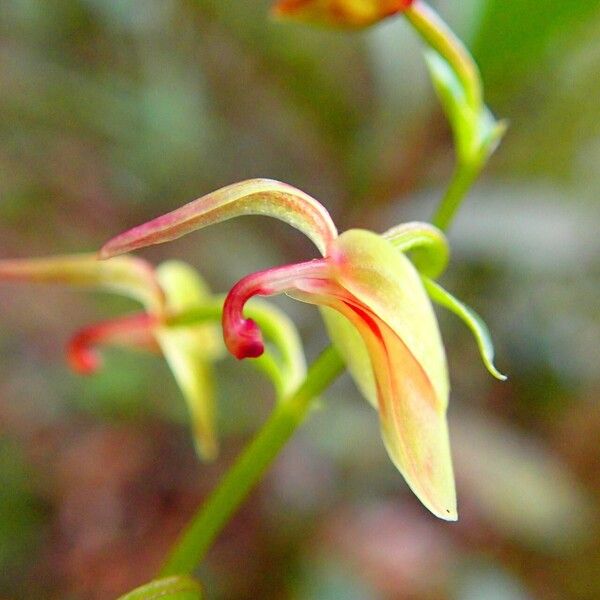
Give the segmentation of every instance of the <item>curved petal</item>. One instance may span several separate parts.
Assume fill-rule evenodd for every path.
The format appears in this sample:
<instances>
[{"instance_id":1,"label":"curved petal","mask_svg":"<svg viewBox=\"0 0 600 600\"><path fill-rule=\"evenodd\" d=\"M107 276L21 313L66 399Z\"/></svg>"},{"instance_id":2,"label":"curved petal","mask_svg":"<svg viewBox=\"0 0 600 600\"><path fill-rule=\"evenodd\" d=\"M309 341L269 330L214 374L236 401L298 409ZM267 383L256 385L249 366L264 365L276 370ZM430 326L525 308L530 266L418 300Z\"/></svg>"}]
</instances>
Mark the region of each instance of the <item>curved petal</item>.
<instances>
[{"instance_id":1,"label":"curved petal","mask_svg":"<svg viewBox=\"0 0 600 600\"><path fill-rule=\"evenodd\" d=\"M176 328L165 326L157 328L155 334L171 370L186 400L192 424L193 435L199 455L206 460L214 459L219 451L215 430L215 397L213 375L211 361L222 352L222 343L218 326L212 323L203 324ZM166 295L168 311L181 312L198 305L209 298L209 290L194 269L187 264L177 261L168 261L157 267L157 277Z\"/></svg>"},{"instance_id":2,"label":"curved petal","mask_svg":"<svg viewBox=\"0 0 600 600\"><path fill-rule=\"evenodd\" d=\"M426 289L431 298L435 302L451 311L463 321L471 331L475 338L484 364L490 374L497 379L504 382L508 377L498 371L494 364L494 349L490 333L485 323L475 311L453 296L438 284L427 277L422 277Z\"/></svg>"},{"instance_id":3,"label":"curved petal","mask_svg":"<svg viewBox=\"0 0 600 600\"><path fill-rule=\"evenodd\" d=\"M411 6L413 0L278 0L273 9L273 14L277 17L320 25L347 28L359 28L366 27L393 15Z\"/></svg>"},{"instance_id":4,"label":"curved petal","mask_svg":"<svg viewBox=\"0 0 600 600\"><path fill-rule=\"evenodd\" d=\"M84 328L77 332L70 340L67 349L67 358L72 369L78 373L88 375L97 371L101 366L101 359L96 349L98 345L114 345L153 350L158 350L153 334L158 321L155 317L146 313L141 313L101 322Z\"/></svg>"},{"instance_id":5,"label":"curved petal","mask_svg":"<svg viewBox=\"0 0 600 600\"><path fill-rule=\"evenodd\" d=\"M0 260L0 280L65 284L105 289L128 296L140 302L151 312L161 312L164 305L164 296L154 274L153 267L144 260L133 256L123 256L108 262L98 261L96 254L77 254L28 259L12 259Z\"/></svg>"},{"instance_id":6,"label":"curved petal","mask_svg":"<svg viewBox=\"0 0 600 600\"><path fill-rule=\"evenodd\" d=\"M267 179L253 179L230 185L208 194L173 211L123 233L108 241L100 251L100 258L107 258L143 247L173 240L203 227L243 215L260 215L273 217L283 221L305 233L323 254L332 240L336 238L337 232L329 214L321 204L305 193L287 184Z\"/></svg>"},{"instance_id":7,"label":"curved petal","mask_svg":"<svg viewBox=\"0 0 600 600\"><path fill-rule=\"evenodd\" d=\"M307 262L281 266L254 273L243 278L231 289L226 298L223 308L223 331L225 343L230 353L239 359L260 357L264 351L264 343L260 328L254 320L244 317L244 306L250 298L257 295L268 296L285 293L298 287L301 281L306 279L327 281L330 271L328 259L316 259Z\"/></svg>"},{"instance_id":8,"label":"curved petal","mask_svg":"<svg viewBox=\"0 0 600 600\"><path fill-rule=\"evenodd\" d=\"M395 249L403 253L411 252L411 260L420 272L431 277L437 277L444 272L449 261L450 251L447 239L442 231L429 223L417 222L410 222L397 225L381 235L392 244Z\"/></svg>"}]
</instances>

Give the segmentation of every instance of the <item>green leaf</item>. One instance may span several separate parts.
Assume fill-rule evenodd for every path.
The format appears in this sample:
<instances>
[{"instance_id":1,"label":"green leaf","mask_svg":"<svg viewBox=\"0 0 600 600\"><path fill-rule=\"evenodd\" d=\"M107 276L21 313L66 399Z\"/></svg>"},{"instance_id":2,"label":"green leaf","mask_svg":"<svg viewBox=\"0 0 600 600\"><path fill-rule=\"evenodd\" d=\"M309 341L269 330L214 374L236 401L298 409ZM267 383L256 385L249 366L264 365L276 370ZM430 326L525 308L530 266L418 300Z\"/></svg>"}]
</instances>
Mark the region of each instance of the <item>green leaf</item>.
<instances>
[{"instance_id":1,"label":"green leaf","mask_svg":"<svg viewBox=\"0 0 600 600\"><path fill-rule=\"evenodd\" d=\"M433 301L446 308L458 316L464 322L474 335L484 364L489 372L497 379L503 381L508 378L498 371L494 365L494 350L490 333L486 325L476 312L457 299L435 282L426 276L421 276L427 292Z\"/></svg>"},{"instance_id":2,"label":"green leaf","mask_svg":"<svg viewBox=\"0 0 600 600\"><path fill-rule=\"evenodd\" d=\"M451 126L459 158L468 159L477 149L477 126L478 114L469 106L464 88L451 66L436 52L428 49L425 53L426 62L436 92Z\"/></svg>"},{"instance_id":3,"label":"green leaf","mask_svg":"<svg viewBox=\"0 0 600 600\"><path fill-rule=\"evenodd\" d=\"M153 581L138 588L120 597L118 600L202 600L203 597L201 585L191 577L180 575Z\"/></svg>"}]
</instances>

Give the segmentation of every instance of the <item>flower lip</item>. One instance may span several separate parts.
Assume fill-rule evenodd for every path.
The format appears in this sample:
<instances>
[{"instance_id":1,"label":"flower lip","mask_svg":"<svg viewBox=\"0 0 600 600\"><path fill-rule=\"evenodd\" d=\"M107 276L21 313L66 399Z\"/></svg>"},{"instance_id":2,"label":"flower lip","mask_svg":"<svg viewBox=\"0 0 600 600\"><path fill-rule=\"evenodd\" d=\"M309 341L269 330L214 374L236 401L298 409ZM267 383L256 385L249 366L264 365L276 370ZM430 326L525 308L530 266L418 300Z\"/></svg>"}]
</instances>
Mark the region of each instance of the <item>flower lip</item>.
<instances>
[{"instance_id":1,"label":"flower lip","mask_svg":"<svg viewBox=\"0 0 600 600\"><path fill-rule=\"evenodd\" d=\"M249 319L241 319L232 332L229 328L229 333L225 335L226 344L230 352L238 359L253 358L257 358L263 354L264 350L264 342L259 328L253 320Z\"/></svg>"},{"instance_id":2,"label":"flower lip","mask_svg":"<svg viewBox=\"0 0 600 600\"><path fill-rule=\"evenodd\" d=\"M267 296L283 293L298 287L299 283L305 280L318 281L326 280L330 273L330 267L328 259L315 259L307 262L277 267L249 275L238 282L230 291L225 300L223 311L223 329L225 342L229 351L239 359L248 358L255 358L263 354L264 345L259 327L250 319L246 319L243 314L244 306L249 299L256 295Z\"/></svg>"}]
</instances>

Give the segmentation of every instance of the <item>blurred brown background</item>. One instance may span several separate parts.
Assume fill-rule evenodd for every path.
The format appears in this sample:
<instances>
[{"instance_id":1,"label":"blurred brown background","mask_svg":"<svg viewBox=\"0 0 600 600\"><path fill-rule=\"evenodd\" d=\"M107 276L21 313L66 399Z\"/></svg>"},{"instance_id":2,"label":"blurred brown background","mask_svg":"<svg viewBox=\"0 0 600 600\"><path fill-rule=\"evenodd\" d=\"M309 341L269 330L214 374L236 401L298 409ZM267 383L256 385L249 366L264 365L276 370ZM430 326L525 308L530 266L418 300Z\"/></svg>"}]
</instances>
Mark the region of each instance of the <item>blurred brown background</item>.
<instances>
[{"instance_id":1,"label":"blurred brown background","mask_svg":"<svg viewBox=\"0 0 600 600\"><path fill-rule=\"evenodd\" d=\"M483 315L494 335L499 367L511 377L504 385L486 375L468 331L452 316L440 314L453 382L450 416L461 514L457 525L437 521L419 505L388 460L379 437L376 417L346 377L336 384L223 535L199 571L210 599L379 600L544 600L600 598L599 470L600 434L599 372L600 4L597 0L446 0L435 5L472 48L482 68L489 105L511 124L506 140L464 206L450 234L454 258L443 283ZM400 18L361 34L333 33L269 21L267 0L1 0L0 5L0 257L22 257L95 250L110 236L225 184L261 175L292 183L323 201L342 230L354 225L380 230L407 219L428 219L451 170L453 146L431 89L416 36ZM108 354L104 371L89 379L71 374L62 356L65 341L79 326L134 308L123 299L57 288L0 285L0 596L7 598L110 599L151 577L181 527L265 417L273 400L269 385L247 365L228 359L218 364L221 459L208 467L197 463L186 426L183 400L160 358L115 351ZM224 291L248 271L314 256L309 242L285 226L258 218L228 222L141 254L154 261L177 256L198 267L215 291ZM290 301L280 301L299 326L310 358L327 342L316 310Z\"/></svg>"}]
</instances>

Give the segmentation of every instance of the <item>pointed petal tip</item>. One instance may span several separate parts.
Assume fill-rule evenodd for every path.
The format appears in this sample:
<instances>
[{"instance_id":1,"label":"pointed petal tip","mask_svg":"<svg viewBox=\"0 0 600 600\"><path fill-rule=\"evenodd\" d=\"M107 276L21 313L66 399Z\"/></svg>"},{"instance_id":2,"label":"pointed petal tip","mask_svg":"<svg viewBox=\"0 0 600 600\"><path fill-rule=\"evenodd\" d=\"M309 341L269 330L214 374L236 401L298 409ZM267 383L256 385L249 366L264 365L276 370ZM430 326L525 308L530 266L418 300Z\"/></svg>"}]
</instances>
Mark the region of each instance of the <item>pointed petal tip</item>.
<instances>
[{"instance_id":1,"label":"pointed petal tip","mask_svg":"<svg viewBox=\"0 0 600 600\"><path fill-rule=\"evenodd\" d=\"M456 522L458 519L456 496L454 492L444 498L437 498L425 497L423 493L417 493L416 488L409 483L409 486L426 509L432 513L436 517L442 520L450 522Z\"/></svg>"},{"instance_id":2,"label":"pointed petal tip","mask_svg":"<svg viewBox=\"0 0 600 600\"><path fill-rule=\"evenodd\" d=\"M489 343L489 347L488 351L482 350L481 355L482 360L486 369L490 375L499 381L504 382L508 379L508 376L499 371L496 367L493 361L493 347L490 338Z\"/></svg>"},{"instance_id":3,"label":"pointed petal tip","mask_svg":"<svg viewBox=\"0 0 600 600\"><path fill-rule=\"evenodd\" d=\"M444 499L437 499L427 498L421 493L417 493L415 487L408 484L426 509L430 511L433 515L442 520L450 522L456 522L458 518L456 495L454 494Z\"/></svg>"},{"instance_id":4,"label":"pointed petal tip","mask_svg":"<svg viewBox=\"0 0 600 600\"><path fill-rule=\"evenodd\" d=\"M96 254L97 259L101 261L109 259L113 257L114 255L110 248L108 243L104 245L103 245L99 251Z\"/></svg>"},{"instance_id":5,"label":"pointed petal tip","mask_svg":"<svg viewBox=\"0 0 600 600\"><path fill-rule=\"evenodd\" d=\"M508 376L498 371L495 367L489 371L497 380L504 382L508 380Z\"/></svg>"},{"instance_id":6,"label":"pointed petal tip","mask_svg":"<svg viewBox=\"0 0 600 600\"><path fill-rule=\"evenodd\" d=\"M160 243L164 241L169 241L178 236L163 236L165 219L164 215L146 223L136 226L117 235L108 240L101 248L98 253L99 258L103 260L127 253L144 247Z\"/></svg>"},{"instance_id":7,"label":"pointed petal tip","mask_svg":"<svg viewBox=\"0 0 600 600\"><path fill-rule=\"evenodd\" d=\"M445 509L442 513L438 514L434 513L437 517L443 520L450 522L457 522L458 520L458 514L456 509Z\"/></svg>"},{"instance_id":8,"label":"pointed petal tip","mask_svg":"<svg viewBox=\"0 0 600 600\"><path fill-rule=\"evenodd\" d=\"M97 258L100 260L106 260L123 254L132 249L123 238L125 234L120 234L107 241L100 249L97 253Z\"/></svg>"},{"instance_id":9,"label":"pointed petal tip","mask_svg":"<svg viewBox=\"0 0 600 600\"><path fill-rule=\"evenodd\" d=\"M196 433L194 441L196 452L201 461L205 463L213 463L219 457L219 449L218 444L214 436L208 436L203 432L202 434Z\"/></svg>"}]
</instances>

